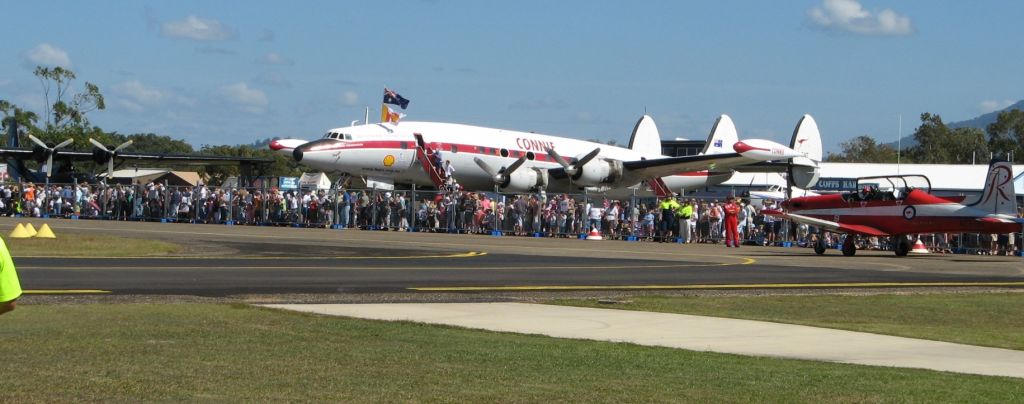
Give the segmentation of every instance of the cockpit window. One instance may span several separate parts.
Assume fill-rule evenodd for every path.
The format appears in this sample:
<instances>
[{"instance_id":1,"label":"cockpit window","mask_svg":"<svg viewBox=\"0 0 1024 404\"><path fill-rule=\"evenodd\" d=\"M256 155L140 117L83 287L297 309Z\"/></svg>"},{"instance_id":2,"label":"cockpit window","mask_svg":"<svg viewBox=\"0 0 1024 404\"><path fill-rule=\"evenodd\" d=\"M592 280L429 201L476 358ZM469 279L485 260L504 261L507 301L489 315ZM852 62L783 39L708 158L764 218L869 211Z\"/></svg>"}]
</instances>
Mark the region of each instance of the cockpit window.
<instances>
[{"instance_id":1,"label":"cockpit window","mask_svg":"<svg viewBox=\"0 0 1024 404\"><path fill-rule=\"evenodd\" d=\"M352 140L352 135L350 134L345 134L343 135L345 140Z\"/></svg>"}]
</instances>

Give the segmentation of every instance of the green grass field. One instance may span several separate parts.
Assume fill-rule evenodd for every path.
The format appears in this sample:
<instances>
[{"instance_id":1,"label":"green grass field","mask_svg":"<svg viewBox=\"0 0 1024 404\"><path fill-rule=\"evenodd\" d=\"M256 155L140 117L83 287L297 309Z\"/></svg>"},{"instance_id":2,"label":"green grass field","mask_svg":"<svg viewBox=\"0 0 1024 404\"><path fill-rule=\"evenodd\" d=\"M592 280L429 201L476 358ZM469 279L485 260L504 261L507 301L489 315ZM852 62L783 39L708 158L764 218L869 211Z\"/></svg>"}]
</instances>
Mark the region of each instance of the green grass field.
<instances>
[{"instance_id":1,"label":"green grass field","mask_svg":"<svg viewBox=\"0 0 1024 404\"><path fill-rule=\"evenodd\" d=\"M0 395L4 402L127 401L269 401L394 402L651 402L680 401L723 402L879 402L1019 402L1024 400L1024 382L1016 379L706 353L623 344L567 340L404 323L391 323L319 316L224 304L90 304L86 305L26 305L0 318Z\"/></svg>"},{"instance_id":2,"label":"green grass field","mask_svg":"<svg viewBox=\"0 0 1024 404\"><path fill-rule=\"evenodd\" d=\"M3 237L13 257L46 256L79 257L114 257L137 256L157 256L177 253L181 251L182 247L176 244L160 241L112 236L103 234L86 234L64 233L55 228L57 239L26 238L22 239Z\"/></svg>"},{"instance_id":3,"label":"green grass field","mask_svg":"<svg viewBox=\"0 0 1024 404\"><path fill-rule=\"evenodd\" d=\"M670 297L658 296L629 298L627 302L613 305L601 304L594 300L560 300L552 303L566 305L702 315L789 323L987 346L1020 350L1024 350L1024 293L966 293L956 294L871 295L867 296L824 295L808 296L704 296Z\"/></svg>"}]
</instances>

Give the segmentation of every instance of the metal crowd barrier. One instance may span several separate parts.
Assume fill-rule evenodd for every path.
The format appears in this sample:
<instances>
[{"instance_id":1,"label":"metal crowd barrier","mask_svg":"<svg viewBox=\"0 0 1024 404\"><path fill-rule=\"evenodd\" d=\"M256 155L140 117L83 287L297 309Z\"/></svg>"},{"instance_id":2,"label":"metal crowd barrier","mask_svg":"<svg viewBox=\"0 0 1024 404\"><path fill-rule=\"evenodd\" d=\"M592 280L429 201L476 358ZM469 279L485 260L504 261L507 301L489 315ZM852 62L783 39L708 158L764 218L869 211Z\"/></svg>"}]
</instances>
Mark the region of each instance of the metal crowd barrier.
<instances>
[{"instance_id":1,"label":"metal crowd barrier","mask_svg":"<svg viewBox=\"0 0 1024 404\"><path fill-rule=\"evenodd\" d=\"M0 214L85 219L151 221L238 225L251 225L432 232L579 238L597 227L604 238L634 241L659 239L660 211L657 198L636 196L616 201L599 195L577 194L525 194L482 192L441 193L433 190L323 189L282 190L271 187L237 187L142 185L50 184L49 188L24 184L5 184L0 199ZM757 214L756 210L740 216L740 236L744 244L810 247L821 233L810 227L794 225ZM966 254L976 254L1016 248L1020 252L1023 235L1015 233L1013 243L985 234L920 235L930 251ZM724 238L722 221L709 220L707 207L725 200L711 197L685 196L684 201L696 201L698 217L685 226L672 218L673 237L664 241L696 243L722 243ZM587 205L595 204L603 209L618 202L618 212L611 218L603 211L599 220L590 220ZM892 249L885 239L861 238L859 248ZM827 239L831 247L840 248L843 236L830 234ZM775 233L774 242L770 242L769 233ZM679 235L688 227L685 237Z\"/></svg>"}]
</instances>

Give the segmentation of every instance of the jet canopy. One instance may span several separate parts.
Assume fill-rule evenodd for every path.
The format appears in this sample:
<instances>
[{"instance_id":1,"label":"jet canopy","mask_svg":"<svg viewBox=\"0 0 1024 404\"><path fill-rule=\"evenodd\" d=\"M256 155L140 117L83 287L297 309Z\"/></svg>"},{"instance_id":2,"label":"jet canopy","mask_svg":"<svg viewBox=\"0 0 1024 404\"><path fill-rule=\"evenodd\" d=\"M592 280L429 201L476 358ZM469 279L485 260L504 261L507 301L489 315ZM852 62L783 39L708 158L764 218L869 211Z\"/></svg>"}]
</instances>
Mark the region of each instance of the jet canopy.
<instances>
[{"instance_id":1,"label":"jet canopy","mask_svg":"<svg viewBox=\"0 0 1024 404\"><path fill-rule=\"evenodd\" d=\"M917 174L909 175L895 175L881 176L861 177L857 179L857 190L851 196L856 195L860 200L879 199L900 199L906 196L913 190L918 189L927 193L931 193L931 185L930 181L926 176Z\"/></svg>"}]
</instances>

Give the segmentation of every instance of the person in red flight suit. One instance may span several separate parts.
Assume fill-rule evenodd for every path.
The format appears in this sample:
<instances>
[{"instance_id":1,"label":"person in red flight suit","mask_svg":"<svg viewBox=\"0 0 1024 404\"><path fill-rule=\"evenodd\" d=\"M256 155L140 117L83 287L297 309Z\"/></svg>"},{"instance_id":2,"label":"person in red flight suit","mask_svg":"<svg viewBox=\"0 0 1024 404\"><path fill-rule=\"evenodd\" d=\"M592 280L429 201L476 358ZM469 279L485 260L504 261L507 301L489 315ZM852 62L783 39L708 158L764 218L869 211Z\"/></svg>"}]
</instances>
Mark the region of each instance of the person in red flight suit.
<instances>
[{"instance_id":1,"label":"person in red flight suit","mask_svg":"<svg viewBox=\"0 0 1024 404\"><path fill-rule=\"evenodd\" d=\"M738 214L741 208L739 204L736 203L734 197L730 196L723 208L724 212L724 222L726 238L726 247L735 246L733 247L740 248L740 243L738 237Z\"/></svg>"}]
</instances>

